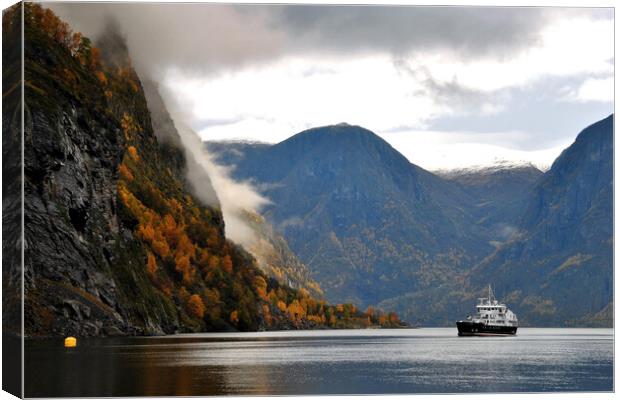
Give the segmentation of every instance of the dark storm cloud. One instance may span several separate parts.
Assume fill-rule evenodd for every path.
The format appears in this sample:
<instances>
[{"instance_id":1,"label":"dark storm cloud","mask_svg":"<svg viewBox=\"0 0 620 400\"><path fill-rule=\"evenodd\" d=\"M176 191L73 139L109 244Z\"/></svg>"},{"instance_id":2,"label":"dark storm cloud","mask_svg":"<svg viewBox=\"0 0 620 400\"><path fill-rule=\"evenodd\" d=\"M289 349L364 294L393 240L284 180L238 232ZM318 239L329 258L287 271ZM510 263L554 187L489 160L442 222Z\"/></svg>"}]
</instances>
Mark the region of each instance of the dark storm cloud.
<instances>
[{"instance_id":1,"label":"dark storm cloud","mask_svg":"<svg viewBox=\"0 0 620 400\"><path fill-rule=\"evenodd\" d=\"M104 30L110 18L119 22L123 34L127 39L130 52L135 65L142 71L157 77L163 70L177 67L186 73L194 73L201 75L274 58L280 56L288 43L286 35L268 26L267 20L269 16L262 7L253 7L253 12L243 12L237 7L222 4L138 3L48 3L47 5L64 19L69 22L73 29L80 31L94 39Z\"/></svg>"},{"instance_id":2,"label":"dark storm cloud","mask_svg":"<svg viewBox=\"0 0 620 400\"><path fill-rule=\"evenodd\" d=\"M540 30L550 18L549 9L537 8L505 8L394 6L288 6L275 8L274 26L282 28L302 46L312 48L319 44L323 50L328 49L346 52L362 50L377 51L387 51L397 54L430 50L443 50L467 57L492 55L496 57L506 55L537 43Z\"/></svg>"},{"instance_id":3,"label":"dark storm cloud","mask_svg":"<svg viewBox=\"0 0 620 400\"><path fill-rule=\"evenodd\" d=\"M349 6L261 5L122 3L47 3L76 29L95 38L104 28L106 16L118 20L126 36L134 62L142 69L151 72L174 67L199 74L212 73L254 63L259 63L294 54L344 56L358 52L389 53L396 57L426 51L433 51L462 58L491 56L495 58L509 57L539 42L541 29L550 19L571 11L566 9L530 8L423 7L405 6Z\"/></svg>"}]
</instances>

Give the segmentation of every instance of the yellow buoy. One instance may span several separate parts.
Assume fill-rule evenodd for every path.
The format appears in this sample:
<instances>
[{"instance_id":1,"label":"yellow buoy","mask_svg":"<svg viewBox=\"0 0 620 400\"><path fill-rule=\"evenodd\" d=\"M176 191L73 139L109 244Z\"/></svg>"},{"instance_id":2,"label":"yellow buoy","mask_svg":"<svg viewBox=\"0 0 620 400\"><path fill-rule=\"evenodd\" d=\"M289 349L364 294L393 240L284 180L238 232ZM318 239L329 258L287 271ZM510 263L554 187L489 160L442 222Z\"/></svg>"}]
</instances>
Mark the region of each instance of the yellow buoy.
<instances>
[{"instance_id":1,"label":"yellow buoy","mask_svg":"<svg viewBox=\"0 0 620 400\"><path fill-rule=\"evenodd\" d=\"M64 346L67 347L76 347L77 345L77 339L74 337L66 337L64 341Z\"/></svg>"}]
</instances>

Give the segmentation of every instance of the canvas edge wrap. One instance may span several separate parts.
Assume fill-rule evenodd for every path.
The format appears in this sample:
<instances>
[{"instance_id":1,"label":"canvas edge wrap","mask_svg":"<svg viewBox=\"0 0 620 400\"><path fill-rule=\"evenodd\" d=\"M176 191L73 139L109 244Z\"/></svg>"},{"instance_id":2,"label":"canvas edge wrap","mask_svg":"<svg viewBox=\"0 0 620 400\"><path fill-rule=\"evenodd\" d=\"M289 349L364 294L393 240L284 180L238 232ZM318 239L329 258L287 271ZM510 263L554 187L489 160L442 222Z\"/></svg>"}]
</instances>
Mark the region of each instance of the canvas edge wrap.
<instances>
[{"instance_id":1,"label":"canvas edge wrap","mask_svg":"<svg viewBox=\"0 0 620 400\"><path fill-rule=\"evenodd\" d=\"M23 93L23 2L3 10L2 41L3 45L2 106L2 156L3 160L2 233L2 311L3 357L2 390L18 397L23 397L23 298L24 294L23 257L24 252L23 177L24 104Z\"/></svg>"}]
</instances>

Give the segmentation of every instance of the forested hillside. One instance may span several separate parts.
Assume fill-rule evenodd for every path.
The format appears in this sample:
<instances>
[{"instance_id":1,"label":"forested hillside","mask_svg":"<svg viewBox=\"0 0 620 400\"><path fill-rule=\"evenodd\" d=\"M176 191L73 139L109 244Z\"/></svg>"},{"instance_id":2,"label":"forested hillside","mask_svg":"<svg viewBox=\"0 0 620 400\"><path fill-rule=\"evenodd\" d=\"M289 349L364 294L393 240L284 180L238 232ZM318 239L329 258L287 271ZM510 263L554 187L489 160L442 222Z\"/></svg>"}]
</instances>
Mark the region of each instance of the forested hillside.
<instances>
[{"instance_id":1,"label":"forested hillside","mask_svg":"<svg viewBox=\"0 0 620 400\"><path fill-rule=\"evenodd\" d=\"M225 238L225 226L218 204L204 204L196 198L185 178L187 162L184 152L172 142L161 141L156 137L141 82L133 67L125 44L117 33L109 32L95 45L39 4L25 3L25 211L27 247L25 253L25 325L27 335L78 335L149 334L213 330L244 330L360 326L378 323L398 325L396 315L363 314L350 305L331 305L268 277L258 269L251 255ZM3 15L4 33L18 28L19 8L15 7Z\"/></svg>"},{"instance_id":2,"label":"forested hillside","mask_svg":"<svg viewBox=\"0 0 620 400\"><path fill-rule=\"evenodd\" d=\"M470 313L476 298L482 295L488 284L492 284L503 299L509 302L526 325L609 325L611 320L601 321L600 314L612 307L612 191L613 115L583 131L572 146L561 155L546 174L531 166L508 166L434 174L412 164L379 137L366 129L343 124L306 130L276 145L253 143L208 143L209 149L219 155L220 162L233 167L236 178L252 180L273 203L267 207L266 216L284 236L332 301L351 301L396 310L409 322L422 325L448 325ZM584 302L583 293L594 293Z\"/></svg>"}]
</instances>

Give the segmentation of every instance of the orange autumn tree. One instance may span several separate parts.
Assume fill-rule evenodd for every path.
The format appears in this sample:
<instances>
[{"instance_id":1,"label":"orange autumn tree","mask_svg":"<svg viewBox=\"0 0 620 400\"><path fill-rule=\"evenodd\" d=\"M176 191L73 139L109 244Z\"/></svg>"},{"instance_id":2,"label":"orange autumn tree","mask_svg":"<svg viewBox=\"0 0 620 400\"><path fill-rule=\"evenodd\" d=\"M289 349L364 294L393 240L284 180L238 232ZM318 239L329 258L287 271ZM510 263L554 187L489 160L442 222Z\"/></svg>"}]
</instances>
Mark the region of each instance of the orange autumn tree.
<instances>
[{"instance_id":1,"label":"orange autumn tree","mask_svg":"<svg viewBox=\"0 0 620 400\"><path fill-rule=\"evenodd\" d=\"M237 310L233 310L235 311L232 311L229 318L230 322L234 325L237 325L239 321L239 314Z\"/></svg>"},{"instance_id":2,"label":"orange autumn tree","mask_svg":"<svg viewBox=\"0 0 620 400\"><path fill-rule=\"evenodd\" d=\"M155 258L155 257L151 251L147 252L147 271L152 275L153 273L154 275L157 270L157 266Z\"/></svg>"},{"instance_id":3,"label":"orange autumn tree","mask_svg":"<svg viewBox=\"0 0 620 400\"><path fill-rule=\"evenodd\" d=\"M267 296L267 283L263 277L259 276L257 276L254 281L254 285L258 296L265 301L268 301L269 299Z\"/></svg>"},{"instance_id":4,"label":"orange autumn tree","mask_svg":"<svg viewBox=\"0 0 620 400\"><path fill-rule=\"evenodd\" d=\"M228 255L224 257L222 261L222 266L224 270L227 274L231 275L233 271L233 264L231 259Z\"/></svg>"},{"instance_id":5,"label":"orange autumn tree","mask_svg":"<svg viewBox=\"0 0 620 400\"><path fill-rule=\"evenodd\" d=\"M198 294L193 294L188 298L187 305L188 313L196 318L202 319L205 314L205 307L203 303L202 299Z\"/></svg>"},{"instance_id":6,"label":"orange autumn tree","mask_svg":"<svg viewBox=\"0 0 620 400\"><path fill-rule=\"evenodd\" d=\"M119 172L122 177L123 178L128 181L131 182L134 178L132 173L131 172L124 163L121 163L119 167Z\"/></svg>"},{"instance_id":7,"label":"orange autumn tree","mask_svg":"<svg viewBox=\"0 0 620 400\"><path fill-rule=\"evenodd\" d=\"M183 282L187 284L191 284L193 280L193 270L190 263L188 256L180 255L175 258L175 270L183 275L182 276Z\"/></svg>"}]
</instances>

